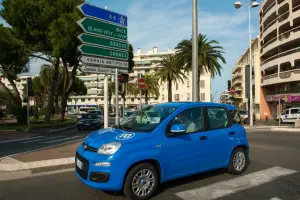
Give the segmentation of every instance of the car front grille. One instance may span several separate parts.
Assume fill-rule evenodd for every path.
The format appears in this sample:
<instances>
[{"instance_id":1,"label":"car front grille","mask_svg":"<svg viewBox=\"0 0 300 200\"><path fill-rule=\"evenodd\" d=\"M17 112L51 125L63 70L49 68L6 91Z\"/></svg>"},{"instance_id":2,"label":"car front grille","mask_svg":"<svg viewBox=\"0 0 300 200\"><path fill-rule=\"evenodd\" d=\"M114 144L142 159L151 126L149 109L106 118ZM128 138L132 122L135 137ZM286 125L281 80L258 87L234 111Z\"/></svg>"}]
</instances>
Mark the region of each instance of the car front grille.
<instances>
[{"instance_id":1,"label":"car front grille","mask_svg":"<svg viewBox=\"0 0 300 200\"><path fill-rule=\"evenodd\" d=\"M88 160L87 160L81 156L77 153L76 154L76 158L75 162L76 170L80 176L84 179L87 179L88 175L89 164ZM79 168L76 163L77 161L77 159L81 161L83 165L82 164L82 169Z\"/></svg>"}]
</instances>

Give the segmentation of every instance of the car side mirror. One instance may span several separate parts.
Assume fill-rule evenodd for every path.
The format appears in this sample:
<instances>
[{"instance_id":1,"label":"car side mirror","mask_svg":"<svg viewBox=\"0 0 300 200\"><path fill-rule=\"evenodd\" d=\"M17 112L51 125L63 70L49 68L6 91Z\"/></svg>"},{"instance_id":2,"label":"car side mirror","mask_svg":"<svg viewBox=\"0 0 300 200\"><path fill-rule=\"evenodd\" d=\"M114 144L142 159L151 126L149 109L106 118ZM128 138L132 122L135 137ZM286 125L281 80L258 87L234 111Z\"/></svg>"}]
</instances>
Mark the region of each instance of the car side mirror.
<instances>
[{"instance_id":1,"label":"car side mirror","mask_svg":"<svg viewBox=\"0 0 300 200\"><path fill-rule=\"evenodd\" d=\"M172 125L170 130L171 134L175 136L177 135L181 135L185 133L186 133L185 127L181 124L175 124L173 125Z\"/></svg>"}]
</instances>

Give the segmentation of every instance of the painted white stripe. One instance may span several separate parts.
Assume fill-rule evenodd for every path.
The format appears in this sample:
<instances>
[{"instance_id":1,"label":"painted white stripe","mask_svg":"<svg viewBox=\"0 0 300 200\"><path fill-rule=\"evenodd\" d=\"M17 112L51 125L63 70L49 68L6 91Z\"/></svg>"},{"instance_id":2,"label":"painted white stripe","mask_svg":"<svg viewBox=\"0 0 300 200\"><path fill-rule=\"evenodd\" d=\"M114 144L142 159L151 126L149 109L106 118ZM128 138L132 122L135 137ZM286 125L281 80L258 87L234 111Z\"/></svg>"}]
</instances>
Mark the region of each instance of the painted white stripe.
<instances>
[{"instance_id":1,"label":"painted white stripe","mask_svg":"<svg viewBox=\"0 0 300 200\"><path fill-rule=\"evenodd\" d=\"M76 136L72 137L66 138L54 140L43 142L41 143L47 143L45 144L51 143L63 141L77 138L81 137L82 136Z\"/></svg>"},{"instance_id":2,"label":"painted white stripe","mask_svg":"<svg viewBox=\"0 0 300 200\"><path fill-rule=\"evenodd\" d=\"M65 136L55 136L57 137L52 137L40 139L27 141L23 142L20 142L26 144L27 143L36 142L45 140L49 140L63 137Z\"/></svg>"},{"instance_id":3,"label":"painted white stripe","mask_svg":"<svg viewBox=\"0 0 300 200\"><path fill-rule=\"evenodd\" d=\"M282 199L275 197L274 197L269 200L282 200Z\"/></svg>"},{"instance_id":4,"label":"painted white stripe","mask_svg":"<svg viewBox=\"0 0 300 200\"><path fill-rule=\"evenodd\" d=\"M20 139L10 140L0 141L0 144L13 142L17 142L27 140L39 138L42 138L46 136L35 136L33 137L24 138Z\"/></svg>"},{"instance_id":5,"label":"painted white stripe","mask_svg":"<svg viewBox=\"0 0 300 200\"><path fill-rule=\"evenodd\" d=\"M174 194L184 200L211 200L219 198L236 193L243 190L258 186L263 184L274 180L279 177L291 174L296 173L296 171L279 167L273 167L268 169L256 172L249 174L236 178L225 181L223 181L207 186L196 189L188 190Z\"/></svg>"}]
</instances>

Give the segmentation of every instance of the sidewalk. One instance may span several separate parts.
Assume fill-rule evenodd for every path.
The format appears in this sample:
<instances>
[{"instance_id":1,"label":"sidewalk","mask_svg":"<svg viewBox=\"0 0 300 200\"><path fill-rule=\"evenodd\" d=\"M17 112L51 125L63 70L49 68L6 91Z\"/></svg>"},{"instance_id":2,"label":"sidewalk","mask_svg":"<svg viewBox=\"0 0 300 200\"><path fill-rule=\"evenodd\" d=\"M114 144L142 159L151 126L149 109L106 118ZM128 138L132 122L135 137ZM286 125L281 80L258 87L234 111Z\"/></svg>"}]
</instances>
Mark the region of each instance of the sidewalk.
<instances>
[{"instance_id":1,"label":"sidewalk","mask_svg":"<svg viewBox=\"0 0 300 200\"><path fill-rule=\"evenodd\" d=\"M75 153L77 148L81 142L77 142L75 143L69 144L58 147L54 147L47 149L30 152L6 157L0 159L0 171L13 172L23 170L35 170L40 169L37 171L49 171L53 170L60 169L68 167L69 168L73 168L74 160Z\"/></svg>"}]
</instances>

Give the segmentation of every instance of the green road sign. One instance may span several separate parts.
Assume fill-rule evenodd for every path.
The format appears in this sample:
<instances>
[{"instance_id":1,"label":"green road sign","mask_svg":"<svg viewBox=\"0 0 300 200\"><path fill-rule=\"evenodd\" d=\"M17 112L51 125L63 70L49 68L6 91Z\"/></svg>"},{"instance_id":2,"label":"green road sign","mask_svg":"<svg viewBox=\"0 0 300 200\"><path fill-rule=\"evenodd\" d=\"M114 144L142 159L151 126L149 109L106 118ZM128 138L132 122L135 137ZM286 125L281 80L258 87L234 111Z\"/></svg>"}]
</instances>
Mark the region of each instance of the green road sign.
<instances>
[{"instance_id":1,"label":"green road sign","mask_svg":"<svg viewBox=\"0 0 300 200\"><path fill-rule=\"evenodd\" d=\"M78 47L81 53L84 54L98 56L102 57L118 59L123 60L128 60L128 52L120 51L119 50L107 49L100 47L92 46L84 44L83 44Z\"/></svg>"},{"instance_id":2,"label":"green road sign","mask_svg":"<svg viewBox=\"0 0 300 200\"><path fill-rule=\"evenodd\" d=\"M115 25L105 22L100 21L86 17L77 22L86 33L90 33L115 39L125 40L126 42L127 38L127 28Z\"/></svg>"},{"instance_id":3,"label":"green road sign","mask_svg":"<svg viewBox=\"0 0 300 200\"><path fill-rule=\"evenodd\" d=\"M100 46L114 48L122 50L128 50L128 42L123 42L113 39L109 39L95 36L84 33L78 36L79 40L83 43L90 44L98 45Z\"/></svg>"}]
</instances>

